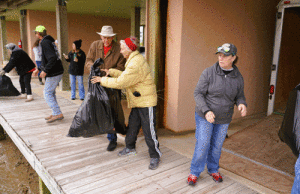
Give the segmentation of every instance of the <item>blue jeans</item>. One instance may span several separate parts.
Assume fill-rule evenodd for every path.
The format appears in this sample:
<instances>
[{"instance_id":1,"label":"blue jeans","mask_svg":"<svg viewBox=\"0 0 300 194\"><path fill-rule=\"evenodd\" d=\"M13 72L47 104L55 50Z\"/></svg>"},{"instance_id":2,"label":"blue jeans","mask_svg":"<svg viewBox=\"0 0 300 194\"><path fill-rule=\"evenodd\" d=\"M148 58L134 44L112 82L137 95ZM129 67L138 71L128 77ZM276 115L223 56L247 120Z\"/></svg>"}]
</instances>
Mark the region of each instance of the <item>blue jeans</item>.
<instances>
[{"instance_id":1,"label":"blue jeans","mask_svg":"<svg viewBox=\"0 0 300 194\"><path fill-rule=\"evenodd\" d=\"M36 61L37 66L39 69L41 65L41 61ZM41 71L39 71L38 76L39 79L40 77L39 78Z\"/></svg>"},{"instance_id":2,"label":"blue jeans","mask_svg":"<svg viewBox=\"0 0 300 194\"><path fill-rule=\"evenodd\" d=\"M205 119L201 117L195 112L196 130L195 135L196 141L194 153L190 169L192 174L198 177L204 170L206 163L207 167L209 173L214 173L218 172L219 168L219 161L221 154L221 149L226 136L229 124L214 124L210 123Z\"/></svg>"},{"instance_id":3,"label":"blue jeans","mask_svg":"<svg viewBox=\"0 0 300 194\"><path fill-rule=\"evenodd\" d=\"M110 141L115 141L116 143L117 139L117 135L114 133L108 133L107 135L107 139Z\"/></svg>"},{"instance_id":4,"label":"blue jeans","mask_svg":"<svg viewBox=\"0 0 300 194\"><path fill-rule=\"evenodd\" d=\"M294 183L292 189L291 194L299 194L300 192L300 156L299 156L296 162L295 167L295 174Z\"/></svg>"},{"instance_id":5,"label":"blue jeans","mask_svg":"<svg viewBox=\"0 0 300 194\"><path fill-rule=\"evenodd\" d=\"M85 91L83 81L83 76L77 75L71 75L70 73L70 78L71 94L71 98L76 98L76 79L77 79L79 91L79 97L80 99L84 99L85 95Z\"/></svg>"},{"instance_id":6,"label":"blue jeans","mask_svg":"<svg viewBox=\"0 0 300 194\"><path fill-rule=\"evenodd\" d=\"M59 83L62 78L63 74L60 75L52 77L47 77L45 82L44 93L44 97L48 105L52 110L52 115L55 116L61 114L63 114L62 113L56 99L56 92L55 90Z\"/></svg>"}]
</instances>

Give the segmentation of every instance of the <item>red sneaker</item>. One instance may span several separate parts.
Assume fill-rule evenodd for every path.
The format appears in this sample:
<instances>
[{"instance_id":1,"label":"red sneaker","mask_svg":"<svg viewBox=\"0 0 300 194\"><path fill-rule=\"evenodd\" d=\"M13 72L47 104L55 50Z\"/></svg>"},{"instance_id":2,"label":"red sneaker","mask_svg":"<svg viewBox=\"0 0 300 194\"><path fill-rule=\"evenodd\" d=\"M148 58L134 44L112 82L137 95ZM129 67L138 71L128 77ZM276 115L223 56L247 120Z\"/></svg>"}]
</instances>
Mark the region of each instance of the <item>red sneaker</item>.
<instances>
[{"instance_id":1,"label":"red sneaker","mask_svg":"<svg viewBox=\"0 0 300 194\"><path fill-rule=\"evenodd\" d=\"M223 181L222 177L219 172L215 173L209 173L210 176L212 176L213 180L218 183L222 182Z\"/></svg>"},{"instance_id":2,"label":"red sneaker","mask_svg":"<svg viewBox=\"0 0 300 194\"><path fill-rule=\"evenodd\" d=\"M196 183L198 178L194 175L190 174L188 177L187 182L189 185L194 186Z\"/></svg>"}]
</instances>

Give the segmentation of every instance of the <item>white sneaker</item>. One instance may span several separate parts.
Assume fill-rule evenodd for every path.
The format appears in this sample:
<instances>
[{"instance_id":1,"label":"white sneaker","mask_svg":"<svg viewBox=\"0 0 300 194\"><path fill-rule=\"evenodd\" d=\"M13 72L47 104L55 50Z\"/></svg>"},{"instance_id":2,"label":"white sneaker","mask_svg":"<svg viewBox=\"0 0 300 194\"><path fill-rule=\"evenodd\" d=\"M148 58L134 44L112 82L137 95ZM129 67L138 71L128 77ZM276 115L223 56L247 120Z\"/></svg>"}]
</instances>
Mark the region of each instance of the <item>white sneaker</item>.
<instances>
[{"instance_id":1,"label":"white sneaker","mask_svg":"<svg viewBox=\"0 0 300 194\"><path fill-rule=\"evenodd\" d=\"M27 98L27 94L26 93L22 94L21 92L21 96L20 94L19 99L26 99Z\"/></svg>"},{"instance_id":2,"label":"white sneaker","mask_svg":"<svg viewBox=\"0 0 300 194\"><path fill-rule=\"evenodd\" d=\"M27 97L27 101L26 99L25 102L29 102L33 100L33 95L28 95Z\"/></svg>"}]
</instances>

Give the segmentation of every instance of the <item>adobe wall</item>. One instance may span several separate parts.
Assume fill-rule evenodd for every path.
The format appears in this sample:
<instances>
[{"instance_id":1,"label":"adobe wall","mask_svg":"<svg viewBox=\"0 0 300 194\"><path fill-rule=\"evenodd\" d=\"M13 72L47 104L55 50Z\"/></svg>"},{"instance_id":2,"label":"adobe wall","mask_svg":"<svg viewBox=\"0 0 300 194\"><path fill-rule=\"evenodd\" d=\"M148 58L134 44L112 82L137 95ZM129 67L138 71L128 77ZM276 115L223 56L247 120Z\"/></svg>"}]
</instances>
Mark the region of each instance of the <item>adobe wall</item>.
<instances>
[{"instance_id":1,"label":"adobe wall","mask_svg":"<svg viewBox=\"0 0 300 194\"><path fill-rule=\"evenodd\" d=\"M238 49L238 54L239 60L237 65L244 78L245 84L245 94L248 105L248 115L264 112L267 110L267 102L269 86L270 69L272 61L273 45L275 29L275 18L277 2L270 2L255 0L236 1L238 0L228 1L218 0L208 1L200 0L196 1L180 0L171 0L169 6L166 63L166 79L165 98L167 102L165 105L165 127L174 131L182 131L195 129L194 113L195 103L193 95L194 89L203 70L217 62L217 58L215 54L217 47L227 42L235 44ZM236 111L234 118L240 117L240 114ZM182 14L179 12L182 8Z\"/></svg>"},{"instance_id":2,"label":"adobe wall","mask_svg":"<svg viewBox=\"0 0 300 194\"><path fill-rule=\"evenodd\" d=\"M82 39L82 45L81 49L87 54L90 46L93 41L100 39L100 36L95 32L100 32L103 25L111 25L113 28L115 33L117 33L117 41L124 39L130 35L130 19L116 18L104 17L89 15L83 15L71 13L68 13L68 18L69 50L73 49L72 48L72 44L75 40ZM36 39L35 35L33 31L37 25L43 25L47 28L47 33L55 39L57 38L56 25L56 12L39 11L33 10L28 10L28 17L29 23L28 27L29 35L29 48L32 48L33 43ZM30 56L32 56L32 49L30 49ZM84 73L88 73L87 69Z\"/></svg>"}]
</instances>

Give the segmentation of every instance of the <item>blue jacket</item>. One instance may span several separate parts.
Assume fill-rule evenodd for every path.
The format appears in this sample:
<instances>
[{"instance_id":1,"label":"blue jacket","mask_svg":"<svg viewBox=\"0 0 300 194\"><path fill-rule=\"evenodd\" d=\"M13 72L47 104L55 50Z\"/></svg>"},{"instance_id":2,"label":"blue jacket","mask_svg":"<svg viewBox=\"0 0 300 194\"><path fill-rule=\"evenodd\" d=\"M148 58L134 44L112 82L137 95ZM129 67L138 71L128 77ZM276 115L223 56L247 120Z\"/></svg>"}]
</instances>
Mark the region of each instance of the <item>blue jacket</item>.
<instances>
[{"instance_id":1,"label":"blue jacket","mask_svg":"<svg viewBox=\"0 0 300 194\"><path fill-rule=\"evenodd\" d=\"M234 109L234 105L238 105L243 104L247 107L246 100L244 94L244 83L243 78L237 67L233 65L234 70L227 75L225 75L223 71L220 67L218 62L213 65L214 66L209 67L203 71L197 84L196 88L194 92L194 98L196 102L196 106L195 110L199 116L205 119L204 113L208 111L212 111L215 115L215 124L227 124L231 122Z\"/></svg>"}]
</instances>

